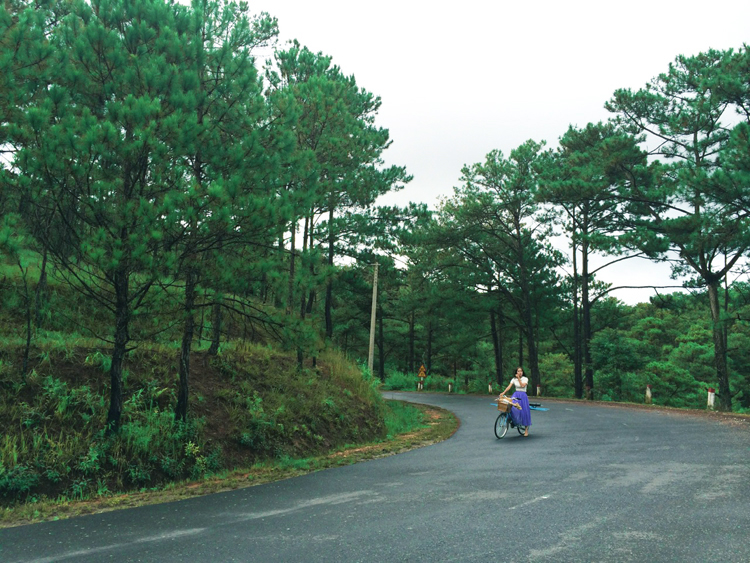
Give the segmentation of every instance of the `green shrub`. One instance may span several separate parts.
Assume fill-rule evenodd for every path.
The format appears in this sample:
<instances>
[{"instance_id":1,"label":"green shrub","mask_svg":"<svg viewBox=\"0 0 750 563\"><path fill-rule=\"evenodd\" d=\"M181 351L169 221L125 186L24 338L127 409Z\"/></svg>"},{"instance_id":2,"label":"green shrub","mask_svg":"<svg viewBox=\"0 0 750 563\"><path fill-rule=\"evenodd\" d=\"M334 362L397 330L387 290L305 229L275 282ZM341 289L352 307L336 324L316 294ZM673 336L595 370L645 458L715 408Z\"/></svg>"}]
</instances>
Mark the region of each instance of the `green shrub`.
<instances>
[{"instance_id":1,"label":"green shrub","mask_svg":"<svg viewBox=\"0 0 750 563\"><path fill-rule=\"evenodd\" d=\"M448 383L453 383L453 392L457 392L456 386L453 378L449 378L438 374L431 374L426 378L425 383L425 389L430 391L441 392L448 392Z\"/></svg>"},{"instance_id":2,"label":"green shrub","mask_svg":"<svg viewBox=\"0 0 750 563\"><path fill-rule=\"evenodd\" d=\"M408 375L398 371L394 370L386 372L386 379L382 386L383 389L388 390L406 390L411 391L416 390L418 379L415 375ZM426 381L430 379L427 376Z\"/></svg>"},{"instance_id":3,"label":"green shrub","mask_svg":"<svg viewBox=\"0 0 750 563\"><path fill-rule=\"evenodd\" d=\"M40 480L40 476L36 471L24 465L17 465L11 468L6 468L4 464L0 461L0 494L4 497L22 497L26 495L36 487Z\"/></svg>"}]
</instances>

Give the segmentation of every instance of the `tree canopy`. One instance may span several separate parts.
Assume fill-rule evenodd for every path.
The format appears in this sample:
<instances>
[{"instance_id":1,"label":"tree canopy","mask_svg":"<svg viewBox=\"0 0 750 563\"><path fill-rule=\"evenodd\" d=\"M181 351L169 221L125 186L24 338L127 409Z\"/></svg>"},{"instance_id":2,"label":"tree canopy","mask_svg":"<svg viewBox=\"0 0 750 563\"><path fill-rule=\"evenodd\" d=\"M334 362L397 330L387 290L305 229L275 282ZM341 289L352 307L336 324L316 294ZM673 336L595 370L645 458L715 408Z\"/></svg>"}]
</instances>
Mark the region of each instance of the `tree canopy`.
<instances>
[{"instance_id":1,"label":"tree canopy","mask_svg":"<svg viewBox=\"0 0 750 563\"><path fill-rule=\"evenodd\" d=\"M452 195L432 210L423 203L381 206L381 195L401 189L411 178L405 166L384 164L391 133L378 122L382 100L336 66L334 55L315 52L297 42L277 46L278 21L235 1L195 0L190 6L158 0L5 2L0 9L0 244L5 262L22 271L26 350L41 330L62 330L44 304L48 272L81 300L92 314L76 316L75 327L110 345L108 429L116 432L124 405L123 358L145 340L173 342L178 358L176 420L188 421L192 352L205 341L213 358L238 340L260 342L297 352L297 370L312 368L325 349L339 348L360 362L368 355L373 263L379 264L376 371L386 385L414 386L416 370L424 364L430 385L487 393L491 384L504 384L517 364L527 367L534 392L611 400L635 400L651 384L658 403L698 407L707 389L717 387L722 410L750 409L748 390L746 261L750 244L750 48L681 55L642 89L618 89L606 103L612 120L567 128L551 149L547 140L529 140L509 150L495 147L462 168ZM676 278L689 277L682 294L653 296L651 302L629 307L611 296L618 286L601 281L603 268L632 259L668 261ZM260 47L274 50L267 61L256 60Z\"/></svg>"}]
</instances>

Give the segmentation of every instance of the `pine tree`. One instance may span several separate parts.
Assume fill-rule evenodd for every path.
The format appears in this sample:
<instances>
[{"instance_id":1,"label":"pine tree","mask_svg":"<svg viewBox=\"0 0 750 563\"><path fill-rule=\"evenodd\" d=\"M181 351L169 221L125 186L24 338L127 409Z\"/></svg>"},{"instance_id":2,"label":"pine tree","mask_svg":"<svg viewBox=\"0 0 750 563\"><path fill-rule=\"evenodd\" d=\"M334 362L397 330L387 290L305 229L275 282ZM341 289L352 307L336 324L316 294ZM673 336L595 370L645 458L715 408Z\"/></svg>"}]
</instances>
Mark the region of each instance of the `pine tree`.
<instances>
[{"instance_id":1,"label":"pine tree","mask_svg":"<svg viewBox=\"0 0 750 563\"><path fill-rule=\"evenodd\" d=\"M325 334L330 339L333 334L333 276L335 258L347 251L340 248L347 234L356 231L360 215L371 207L378 196L410 180L402 167L382 167L381 154L390 144L388 130L374 126L374 121L382 100L358 86L353 76L345 76L329 57L311 51L295 43L286 51L276 53L277 71L268 74L273 88L288 92L299 109L300 117L294 128L304 176L293 179L289 187L306 195L306 200L301 199L296 216L304 221L302 249L314 255L306 261L312 277L316 276L314 252L316 245L325 248L325 293L324 306ZM302 297L301 315L308 311L315 296L314 292ZM291 224L292 254L290 269L294 268L296 221Z\"/></svg>"},{"instance_id":2,"label":"pine tree","mask_svg":"<svg viewBox=\"0 0 750 563\"><path fill-rule=\"evenodd\" d=\"M561 255L548 244L549 227L536 220L537 204L535 196L538 187L541 144L528 141L512 151L509 158L505 158L501 151L497 150L488 154L484 162L464 167L462 174L463 187L456 189L456 195L441 208L444 237L443 246L452 246L470 263L488 278L482 283L502 296L501 308L506 301L516 311L519 328L528 350L528 360L533 390L541 383L538 359L538 313L545 309L543 301L552 295L558 282L553 268L561 263Z\"/></svg>"},{"instance_id":3,"label":"pine tree","mask_svg":"<svg viewBox=\"0 0 750 563\"><path fill-rule=\"evenodd\" d=\"M650 153L659 159L661 173L653 186L632 182L623 191L622 196L629 200L631 217L634 221L633 243L655 255L671 250L680 258L674 269L676 274L694 274L696 283L707 288L711 318L713 323L714 357L721 409L732 410L732 401L727 360L727 343L719 295L721 283L727 274L745 255L750 243L746 216L734 198L727 198L722 179L731 165L722 158L730 145L731 129L727 125L735 105L720 85L727 83L723 71L732 67L733 53L711 50L693 57L679 56L666 72L653 79L645 88L638 91L618 90L607 105L609 110L618 114L619 120L635 132L648 134L659 143Z\"/></svg>"},{"instance_id":4,"label":"pine tree","mask_svg":"<svg viewBox=\"0 0 750 563\"><path fill-rule=\"evenodd\" d=\"M221 325L222 293L228 286L224 279L247 281L240 273L249 271L231 258L241 255L244 260L248 259L247 245L266 243L277 222L273 188L278 167L274 165L275 154L266 122L267 109L252 50L271 42L277 34L276 21L265 14L253 17L238 3L209 0L195 0L189 13L190 22L186 58L181 69L184 81L192 86L175 108L194 119L195 126L183 153L178 155L180 167L185 170L187 186L177 206L184 211L181 222L173 225L166 239L179 253L180 275L184 281L183 332L180 353L178 399L175 410L176 420L187 419L191 353L198 296L202 285L214 291L212 352L218 352ZM243 284L234 284L229 290L243 290ZM227 269L234 274L228 277L221 269Z\"/></svg>"},{"instance_id":5,"label":"pine tree","mask_svg":"<svg viewBox=\"0 0 750 563\"><path fill-rule=\"evenodd\" d=\"M55 226L36 233L45 248L54 256L66 280L81 293L97 301L112 314L112 333L104 337L113 344L110 374L110 403L106 427L115 432L119 427L123 401L122 369L134 318L147 304L158 279L174 269L174 256L163 245L166 226L182 220L174 203L183 188L183 177L175 159L188 142L196 120L175 109L188 88L179 72L187 45L185 9L159 0L72 2L69 15L57 24L49 38L56 57L48 64L47 95L23 107L13 139L21 147L14 162L19 171L19 182L38 222L53 221Z\"/></svg>"},{"instance_id":6,"label":"pine tree","mask_svg":"<svg viewBox=\"0 0 750 563\"><path fill-rule=\"evenodd\" d=\"M571 277L572 293L574 342L573 346L575 397L582 398L585 383L588 398L591 398L594 384L591 350L592 329L591 320L591 308L596 301L617 287L610 286L598 295L592 295L594 274L612 264L642 256L641 252L625 254L628 250L619 241L629 227L622 219L626 204L619 196L620 187L634 178L643 183L647 182L649 177L646 154L637 145L637 139L616 127L615 123L588 124L583 130L571 126L560 139L560 148L547 163L537 199L552 204L562 212L556 218L570 235L573 273ZM595 253L614 257L592 272L589 258Z\"/></svg>"}]
</instances>

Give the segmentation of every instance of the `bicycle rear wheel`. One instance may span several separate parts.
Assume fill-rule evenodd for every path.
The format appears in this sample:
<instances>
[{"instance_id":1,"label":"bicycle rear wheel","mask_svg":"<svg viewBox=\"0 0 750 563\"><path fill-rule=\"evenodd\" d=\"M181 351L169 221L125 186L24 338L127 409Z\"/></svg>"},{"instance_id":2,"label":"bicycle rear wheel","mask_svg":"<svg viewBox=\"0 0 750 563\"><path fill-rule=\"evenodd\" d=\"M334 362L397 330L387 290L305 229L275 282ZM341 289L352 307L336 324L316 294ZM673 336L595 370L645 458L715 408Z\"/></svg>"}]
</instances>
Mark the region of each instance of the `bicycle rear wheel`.
<instances>
[{"instance_id":1,"label":"bicycle rear wheel","mask_svg":"<svg viewBox=\"0 0 750 563\"><path fill-rule=\"evenodd\" d=\"M497 438L499 439L503 438L506 434L509 426L509 417L507 413L500 413L495 422L494 431Z\"/></svg>"},{"instance_id":2,"label":"bicycle rear wheel","mask_svg":"<svg viewBox=\"0 0 750 563\"><path fill-rule=\"evenodd\" d=\"M527 427L526 426L518 425L516 427L519 433L519 434L524 435L526 431Z\"/></svg>"}]
</instances>

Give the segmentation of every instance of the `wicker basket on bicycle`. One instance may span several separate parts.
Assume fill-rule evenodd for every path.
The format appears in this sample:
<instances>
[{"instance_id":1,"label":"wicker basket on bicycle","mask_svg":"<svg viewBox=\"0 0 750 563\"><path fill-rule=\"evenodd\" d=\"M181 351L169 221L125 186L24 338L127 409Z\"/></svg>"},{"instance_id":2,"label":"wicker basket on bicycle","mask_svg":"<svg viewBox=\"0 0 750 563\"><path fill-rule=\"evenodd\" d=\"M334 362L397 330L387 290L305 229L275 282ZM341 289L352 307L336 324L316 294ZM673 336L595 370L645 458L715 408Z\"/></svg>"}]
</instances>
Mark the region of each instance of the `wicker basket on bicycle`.
<instances>
[{"instance_id":1,"label":"wicker basket on bicycle","mask_svg":"<svg viewBox=\"0 0 750 563\"><path fill-rule=\"evenodd\" d=\"M510 410L513 405L511 400L503 397L496 400L497 406L498 411L503 412L510 412Z\"/></svg>"},{"instance_id":2,"label":"wicker basket on bicycle","mask_svg":"<svg viewBox=\"0 0 750 563\"><path fill-rule=\"evenodd\" d=\"M497 403L498 407L498 411L508 413L512 407L521 410L520 404L514 403L512 399L502 396L497 398L495 402Z\"/></svg>"}]
</instances>

